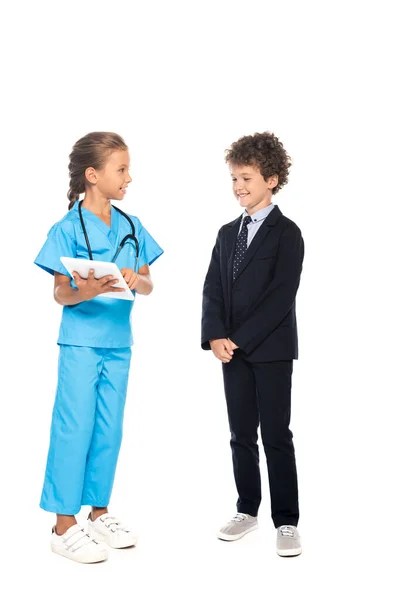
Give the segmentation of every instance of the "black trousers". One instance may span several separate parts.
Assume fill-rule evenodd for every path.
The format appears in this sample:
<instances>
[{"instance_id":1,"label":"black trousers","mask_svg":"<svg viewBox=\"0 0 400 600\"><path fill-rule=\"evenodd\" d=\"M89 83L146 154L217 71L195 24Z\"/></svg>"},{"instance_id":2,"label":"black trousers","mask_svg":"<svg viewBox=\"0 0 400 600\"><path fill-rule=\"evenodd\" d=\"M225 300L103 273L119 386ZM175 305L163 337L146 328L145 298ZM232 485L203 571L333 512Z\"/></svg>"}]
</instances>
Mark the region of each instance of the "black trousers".
<instances>
[{"instance_id":1,"label":"black trousers","mask_svg":"<svg viewBox=\"0 0 400 600\"><path fill-rule=\"evenodd\" d=\"M299 517L297 476L292 433L289 428L291 407L291 383L293 367L293 360L285 361L254 363L247 361L243 352L236 350L230 363L223 364L224 383L231 436L231 444L235 481L239 497L237 503L238 512L257 516L261 498L261 484L259 464L258 433L259 425L267 462L271 503L271 514L275 527L283 525L297 525Z\"/></svg>"}]
</instances>

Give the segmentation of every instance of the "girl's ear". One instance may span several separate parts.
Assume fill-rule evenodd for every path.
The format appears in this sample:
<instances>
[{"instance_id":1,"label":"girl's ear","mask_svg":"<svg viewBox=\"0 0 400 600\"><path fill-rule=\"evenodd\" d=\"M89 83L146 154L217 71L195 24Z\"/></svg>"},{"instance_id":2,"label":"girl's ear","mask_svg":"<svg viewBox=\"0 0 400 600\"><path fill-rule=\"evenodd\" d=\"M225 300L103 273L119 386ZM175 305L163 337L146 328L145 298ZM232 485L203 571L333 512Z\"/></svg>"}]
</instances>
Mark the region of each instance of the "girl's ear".
<instances>
[{"instance_id":1,"label":"girl's ear","mask_svg":"<svg viewBox=\"0 0 400 600\"><path fill-rule=\"evenodd\" d=\"M92 184L96 184L98 179L96 171L93 167L90 167L85 170L85 176L88 181Z\"/></svg>"}]
</instances>

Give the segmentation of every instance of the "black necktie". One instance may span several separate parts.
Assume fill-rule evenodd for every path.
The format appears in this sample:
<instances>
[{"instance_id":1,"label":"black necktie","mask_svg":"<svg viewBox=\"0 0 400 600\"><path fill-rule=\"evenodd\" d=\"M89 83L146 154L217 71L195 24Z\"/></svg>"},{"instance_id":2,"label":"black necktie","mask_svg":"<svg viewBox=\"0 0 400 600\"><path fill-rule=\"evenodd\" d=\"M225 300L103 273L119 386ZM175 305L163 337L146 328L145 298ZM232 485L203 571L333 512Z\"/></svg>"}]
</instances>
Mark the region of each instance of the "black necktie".
<instances>
[{"instance_id":1,"label":"black necktie","mask_svg":"<svg viewBox=\"0 0 400 600\"><path fill-rule=\"evenodd\" d=\"M247 225L252 221L251 216L247 216L243 219L241 231L237 239L235 250L234 260L233 265L233 280L235 280L241 263L244 257L245 253L247 249L248 231Z\"/></svg>"}]
</instances>

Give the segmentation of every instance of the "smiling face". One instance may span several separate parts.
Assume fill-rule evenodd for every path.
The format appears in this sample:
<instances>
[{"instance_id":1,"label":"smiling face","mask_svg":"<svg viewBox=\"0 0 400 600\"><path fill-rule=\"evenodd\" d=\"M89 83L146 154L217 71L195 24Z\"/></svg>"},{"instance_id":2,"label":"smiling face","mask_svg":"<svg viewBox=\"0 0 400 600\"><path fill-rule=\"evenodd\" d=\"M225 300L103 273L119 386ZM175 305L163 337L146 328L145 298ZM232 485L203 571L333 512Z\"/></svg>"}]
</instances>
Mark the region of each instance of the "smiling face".
<instances>
[{"instance_id":1,"label":"smiling face","mask_svg":"<svg viewBox=\"0 0 400 600\"><path fill-rule=\"evenodd\" d=\"M274 175L265 180L257 166L229 164L233 187L233 191L241 207L245 208L248 214L251 215L263 208L271 204L272 195L272 191L278 182L278 176Z\"/></svg>"},{"instance_id":2,"label":"smiling face","mask_svg":"<svg viewBox=\"0 0 400 600\"><path fill-rule=\"evenodd\" d=\"M88 181L95 185L97 193L108 200L122 200L125 195L127 187L132 180L129 174L130 159L128 150L114 150L108 157L102 169L93 169L92 167L86 170L86 176Z\"/></svg>"}]
</instances>

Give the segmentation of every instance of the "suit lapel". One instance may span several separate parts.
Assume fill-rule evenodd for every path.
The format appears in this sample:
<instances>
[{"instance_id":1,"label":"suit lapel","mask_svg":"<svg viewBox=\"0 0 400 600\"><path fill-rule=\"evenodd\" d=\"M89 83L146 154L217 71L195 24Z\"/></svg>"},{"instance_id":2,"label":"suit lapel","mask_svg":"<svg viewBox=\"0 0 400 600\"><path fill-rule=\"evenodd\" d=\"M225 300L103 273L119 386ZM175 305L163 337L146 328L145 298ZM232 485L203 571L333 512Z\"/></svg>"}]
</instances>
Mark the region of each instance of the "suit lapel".
<instances>
[{"instance_id":1,"label":"suit lapel","mask_svg":"<svg viewBox=\"0 0 400 600\"><path fill-rule=\"evenodd\" d=\"M233 283L234 286L241 274L251 260L266 237L281 215L282 214L278 206L276 204L275 207L262 223L245 253L244 258L241 263L235 280ZM234 247L233 249L231 271L233 271L233 263ZM231 282L233 279L233 275L231 272Z\"/></svg>"}]
</instances>

